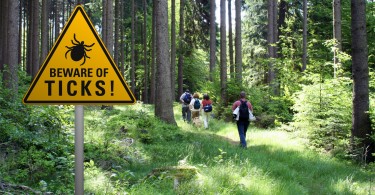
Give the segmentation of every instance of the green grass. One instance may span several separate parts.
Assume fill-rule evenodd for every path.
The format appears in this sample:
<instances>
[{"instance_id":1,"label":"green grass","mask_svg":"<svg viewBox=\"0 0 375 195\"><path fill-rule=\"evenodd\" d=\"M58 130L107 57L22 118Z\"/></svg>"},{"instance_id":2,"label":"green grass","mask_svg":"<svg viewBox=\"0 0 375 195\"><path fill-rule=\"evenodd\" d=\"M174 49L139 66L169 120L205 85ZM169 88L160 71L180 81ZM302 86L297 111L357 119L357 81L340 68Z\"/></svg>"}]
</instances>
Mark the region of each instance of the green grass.
<instances>
[{"instance_id":1,"label":"green grass","mask_svg":"<svg viewBox=\"0 0 375 195\"><path fill-rule=\"evenodd\" d=\"M117 107L112 111L104 112L93 108L85 110L85 160L85 192L99 194L113 194L126 192L130 194L251 194L372 194L375 190L374 174L350 163L331 158L327 155L308 150L305 146L306 141L295 134L283 131L258 129L250 125L247 139L249 147L245 150L239 147L239 140L235 124L211 119L209 129L197 128L182 121L180 107L176 104L174 112L178 127L165 124L153 118L153 107L137 104L137 105ZM148 177L152 169L180 165L182 160L186 164L198 168L198 173L194 178L181 181L179 187L175 189L173 184L174 176L172 172L166 171L152 177ZM129 146L123 143L126 138L134 138L134 143ZM119 132L120 126L124 126L129 130L126 134ZM139 132L140 128L148 131L146 137Z\"/></svg>"}]
</instances>

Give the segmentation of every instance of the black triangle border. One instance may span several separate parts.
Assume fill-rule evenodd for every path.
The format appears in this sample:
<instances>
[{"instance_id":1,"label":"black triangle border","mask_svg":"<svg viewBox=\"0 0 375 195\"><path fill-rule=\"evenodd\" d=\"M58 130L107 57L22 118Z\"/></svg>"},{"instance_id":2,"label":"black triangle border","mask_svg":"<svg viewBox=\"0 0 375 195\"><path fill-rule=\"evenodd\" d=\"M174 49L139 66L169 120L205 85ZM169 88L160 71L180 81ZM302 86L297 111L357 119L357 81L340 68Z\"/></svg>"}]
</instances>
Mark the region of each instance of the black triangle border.
<instances>
[{"instance_id":1,"label":"black triangle border","mask_svg":"<svg viewBox=\"0 0 375 195\"><path fill-rule=\"evenodd\" d=\"M23 101L24 104L70 104L72 103L77 105L82 104L112 104L110 105L119 104L133 104L137 101L134 96L127 86L127 85L122 77L108 51L101 40L84 10L82 6L78 5L69 19L67 23L64 27L63 30L59 36L47 58L43 64L37 75L33 81L26 95L24 96ZM91 30L111 64L113 68L131 99L132 100L104 100L100 101L94 100L58 100L60 101L52 100L28 100L31 93L37 82L47 66L56 49L59 45L67 30L78 12L81 11L82 15L89 26Z\"/></svg>"}]
</instances>

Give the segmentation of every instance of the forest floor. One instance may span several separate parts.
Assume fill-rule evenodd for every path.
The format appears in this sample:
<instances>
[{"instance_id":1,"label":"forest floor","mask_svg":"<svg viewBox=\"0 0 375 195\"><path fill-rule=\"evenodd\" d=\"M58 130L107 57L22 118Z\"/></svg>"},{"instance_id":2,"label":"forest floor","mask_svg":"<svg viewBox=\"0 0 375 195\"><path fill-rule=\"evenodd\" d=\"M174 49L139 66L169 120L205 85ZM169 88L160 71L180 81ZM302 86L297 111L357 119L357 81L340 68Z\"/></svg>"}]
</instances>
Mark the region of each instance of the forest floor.
<instances>
[{"instance_id":1,"label":"forest floor","mask_svg":"<svg viewBox=\"0 0 375 195\"><path fill-rule=\"evenodd\" d=\"M85 145L96 142L105 144L108 139L115 145L117 142L119 146L106 146L110 148L119 147L126 140L132 139L131 143L125 148L127 155L120 157L126 159L126 165L118 165L123 168L105 168L111 160L102 160L103 156L88 155L84 157L93 160L85 164L85 191L97 194L104 191L109 193L124 190L131 194L375 194L375 174L362 166L353 164L347 161L335 159L324 153L314 151L308 148L307 142L302 132L289 132L273 129L259 129L251 125L247 134L248 148L244 149L240 148L237 130L235 123L211 119L209 129L198 128L191 124L185 123L181 118L180 106L175 104L174 111L178 127L173 127L143 116L152 115L153 109L149 107L139 105L135 108L125 107L115 107L116 112L121 114L111 115L107 120L107 125L117 126L113 129L118 129L118 126L125 125L126 135L110 134L98 124L91 125L89 121L95 121L97 117L107 119L96 110L90 110L84 114L89 115L85 131ZM135 109L137 114L138 118L132 113ZM183 167L188 167L187 173Z\"/></svg>"}]
</instances>

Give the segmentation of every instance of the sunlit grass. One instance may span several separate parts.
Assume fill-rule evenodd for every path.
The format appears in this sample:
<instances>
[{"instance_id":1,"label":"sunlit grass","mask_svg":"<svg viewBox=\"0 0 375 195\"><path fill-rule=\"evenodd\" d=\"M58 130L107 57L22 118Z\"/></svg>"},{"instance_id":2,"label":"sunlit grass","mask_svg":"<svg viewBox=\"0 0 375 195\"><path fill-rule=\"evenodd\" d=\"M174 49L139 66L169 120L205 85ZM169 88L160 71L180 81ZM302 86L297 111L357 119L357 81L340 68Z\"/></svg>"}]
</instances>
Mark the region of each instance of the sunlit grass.
<instances>
[{"instance_id":1,"label":"sunlit grass","mask_svg":"<svg viewBox=\"0 0 375 195\"><path fill-rule=\"evenodd\" d=\"M95 166L93 161L91 161L85 163L85 168L84 177L85 175L84 189L93 193L98 194L115 194L116 190L112 184L109 177L108 176L108 172L104 171L99 168Z\"/></svg>"},{"instance_id":2,"label":"sunlit grass","mask_svg":"<svg viewBox=\"0 0 375 195\"><path fill-rule=\"evenodd\" d=\"M176 104L174 108L175 118L179 129L174 129L163 123L154 121L153 128L158 129L152 134L155 140L164 140L160 142L153 142L149 144L141 144L136 140L132 147L116 147L126 135L122 137L115 133L109 133L107 128L110 124L97 122L94 118L99 116L99 120L108 120L95 111L89 128L85 135L88 141L101 143L103 139L112 139L111 147L116 149L118 155L127 156L120 153L125 153L129 156L136 155L147 158L146 162L134 160L130 163L124 159L118 172L127 171L132 174L126 174L121 180L110 178L111 169L102 170L95 162L95 167L91 167L85 174L85 184L87 192L97 192L101 189L113 192L120 189L127 191L132 194L268 194L368 194L375 186L374 175L364 171L358 167L306 149L305 144L305 139L300 137L296 134L283 131L258 129L251 125L247 133L248 148L244 150L238 146L239 140L236 124L215 119L210 120L209 129L198 128L181 120L181 106ZM155 178L147 179L147 175L151 173L153 169L169 166L176 166L181 162L198 168L198 175L193 179L181 182L176 190L173 185L174 177L167 172ZM133 107L115 107L120 114L142 112L151 115L152 107L138 104ZM131 121L127 126L136 130L136 121ZM105 160L111 162L121 162L121 157L116 160Z\"/></svg>"}]
</instances>

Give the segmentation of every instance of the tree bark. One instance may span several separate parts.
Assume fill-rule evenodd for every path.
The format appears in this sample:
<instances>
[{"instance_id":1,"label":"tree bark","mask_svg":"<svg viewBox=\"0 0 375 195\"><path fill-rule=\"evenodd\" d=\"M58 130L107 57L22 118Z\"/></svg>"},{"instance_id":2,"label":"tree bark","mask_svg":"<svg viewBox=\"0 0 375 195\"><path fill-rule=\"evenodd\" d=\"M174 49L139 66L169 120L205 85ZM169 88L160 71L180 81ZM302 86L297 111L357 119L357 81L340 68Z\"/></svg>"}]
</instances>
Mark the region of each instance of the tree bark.
<instances>
[{"instance_id":1,"label":"tree bark","mask_svg":"<svg viewBox=\"0 0 375 195\"><path fill-rule=\"evenodd\" d=\"M39 61L40 56L39 55L39 23L40 19L39 14L40 16L39 0L32 0L32 33L31 31L32 35L31 38L32 38L31 42L32 46L33 47L31 56L32 58L31 62L32 64L32 77L34 78L37 74L40 66Z\"/></svg>"},{"instance_id":2,"label":"tree bark","mask_svg":"<svg viewBox=\"0 0 375 195\"><path fill-rule=\"evenodd\" d=\"M241 0L235 0L236 18L235 17L236 24L236 28L235 47L235 54L236 80L237 83L242 84L242 39L241 34L242 36L241 21Z\"/></svg>"},{"instance_id":3,"label":"tree bark","mask_svg":"<svg viewBox=\"0 0 375 195\"><path fill-rule=\"evenodd\" d=\"M48 0L42 0L42 10L41 29L41 49L40 62L43 63L46 58L48 54L48 41L49 33L48 29L49 29L48 21L49 7Z\"/></svg>"},{"instance_id":4,"label":"tree bark","mask_svg":"<svg viewBox=\"0 0 375 195\"><path fill-rule=\"evenodd\" d=\"M56 41L60 33L60 12L61 12L60 8L61 4L60 1L62 0L56 0L55 9L55 35L54 40Z\"/></svg>"},{"instance_id":5,"label":"tree bark","mask_svg":"<svg viewBox=\"0 0 375 195\"><path fill-rule=\"evenodd\" d=\"M180 17L179 36L179 49L178 53L179 57L178 62L178 94L182 94L183 92L183 73L184 55L185 52L184 47L184 14L185 0L180 0Z\"/></svg>"},{"instance_id":6,"label":"tree bark","mask_svg":"<svg viewBox=\"0 0 375 195\"><path fill-rule=\"evenodd\" d=\"M173 96L172 98L173 100L179 100L177 99L176 99L175 90L175 76L176 58L176 18L175 14L176 6L176 1L174 0L172 0L171 5L171 71L172 75L171 84L173 93L172 96Z\"/></svg>"},{"instance_id":7,"label":"tree bark","mask_svg":"<svg viewBox=\"0 0 375 195\"><path fill-rule=\"evenodd\" d=\"M234 59L233 38L232 23L231 4L232 4L231 0L228 0L228 31L229 51L229 58L230 74L230 78L233 79L235 78L235 68ZM237 13L237 10L236 11ZM237 14L236 15L237 17ZM237 53L237 50L236 51Z\"/></svg>"},{"instance_id":8,"label":"tree bark","mask_svg":"<svg viewBox=\"0 0 375 195\"><path fill-rule=\"evenodd\" d=\"M8 13L7 5L8 1L0 1L0 12L1 10L0 17L0 43L4 43L2 44L0 44L0 71L2 72L4 69L6 50L7 38L6 40L7 32L7 23L8 21L6 20Z\"/></svg>"},{"instance_id":9,"label":"tree bark","mask_svg":"<svg viewBox=\"0 0 375 195\"><path fill-rule=\"evenodd\" d=\"M102 10L103 8L102 15L102 40L104 43L105 45L107 42L107 17L106 19L107 15L107 5L106 1L103 1L102 4Z\"/></svg>"},{"instance_id":10,"label":"tree bark","mask_svg":"<svg viewBox=\"0 0 375 195\"><path fill-rule=\"evenodd\" d=\"M213 81L213 73L215 72L216 60L216 20L215 14L216 6L215 0L210 0L210 63L209 67L210 73L210 81ZM183 92L179 93L182 94L182 93Z\"/></svg>"},{"instance_id":11,"label":"tree bark","mask_svg":"<svg viewBox=\"0 0 375 195\"><path fill-rule=\"evenodd\" d=\"M107 40L106 46L108 50L108 51L113 58L113 55L113 35L113 1L111 0L106 0L107 4L107 10L106 14L107 14L106 20L107 29L106 27L107 34L106 32Z\"/></svg>"},{"instance_id":12,"label":"tree bark","mask_svg":"<svg viewBox=\"0 0 375 195\"><path fill-rule=\"evenodd\" d=\"M155 112L155 116L168 123L176 125L176 122L174 118L173 110L172 91L170 79L171 79L170 62L169 46L168 19L168 4L167 0L156 0L156 32L156 43L157 47L156 52L157 63L156 78L156 97Z\"/></svg>"},{"instance_id":13,"label":"tree bark","mask_svg":"<svg viewBox=\"0 0 375 195\"><path fill-rule=\"evenodd\" d=\"M228 104L227 101L227 92L226 94L227 88L227 61L226 42L226 26L225 15L226 11L225 0L221 0L220 3L220 19L221 17L220 24L220 64L221 68L220 69L220 73L221 99L222 105L226 106Z\"/></svg>"},{"instance_id":14,"label":"tree bark","mask_svg":"<svg viewBox=\"0 0 375 195\"><path fill-rule=\"evenodd\" d=\"M155 94L156 82L155 84L156 76L155 59L155 53L156 47L155 49L156 43L156 20L155 15L156 17L156 11L155 7L156 3L156 0L153 0L152 15L152 25L151 30L152 28L152 35L151 33L152 38L151 55L151 71L150 96L150 103L155 104Z\"/></svg>"},{"instance_id":15,"label":"tree bark","mask_svg":"<svg viewBox=\"0 0 375 195\"><path fill-rule=\"evenodd\" d=\"M119 19L120 27L120 48L119 52L120 56L120 70L123 77L125 78L124 74L125 72L125 59L127 55L123 54L126 53L125 49L124 26L123 22L124 20L124 2L122 1L118 1L120 2L119 7L120 5L120 21Z\"/></svg>"},{"instance_id":16,"label":"tree bark","mask_svg":"<svg viewBox=\"0 0 375 195\"><path fill-rule=\"evenodd\" d=\"M268 0L268 30L267 35L268 49L269 61L270 59L268 73L267 77L267 81L270 87L272 95L276 95L278 93L276 79L275 61L277 56L276 45L277 39L276 41L277 29L277 23L275 19L276 19L277 9L276 10L277 5L277 1L275 0Z\"/></svg>"},{"instance_id":17,"label":"tree bark","mask_svg":"<svg viewBox=\"0 0 375 195\"><path fill-rule=\"evenodd\" d=\"M11 100L15 101L18 93L18 43L19 35L18 26L19 17L18 13L19 9L19 2L12 0L7 0L5 3L8 10L6 11L7 15L5 19L6 27L6 44L7 48L3 48L7 51L2 52L6 54L4 64L7 64L4 68L3 76L4 86L12 91L10 99Z\"/></svg>"},{"instance_id":18,"label":"tree bark","mask_svg":"<svg viewBox=\"0 0 375 195\"><path fill-rule=\"evenodd\" d=\"M336 79L337 75L337 69L339 65L338 53L342 51L342 39L341 20L341 0L333 0L333 33L335 41L334 58L334 76Z\"/></svg>"},{"instance_id":19,"label":"tree bark","mask_svg":"<svg viewBox=\"0 0 375 195\"><path fill-rule=\"evenodd\" d=\"M27 37L26 35L27 46L26 53L27 51L26 58L27 58L26 63L26 68L27 74L31 76L33 75L32 56L32 49L33 51L32 42L33 23L33 12L31 11L32 9L32 1L28 1L26 5L27 5Z\"/></svg>"},{"instance_id":20,"label":"tree bark","mask_svg":"<svg viewBox=\"0 0 375 195\"><path fill-rule=\"evenodd\" d=\"M134 0L132 0L131 9L132 7L131 12L132 17L131 26L131 68L130 72L131 78L131 89L134 95L135 93L135 16L135 4Z\"/></svg>"},{"instance_id":21,"label":"tree bark","mask_svg":"<svg viewBox=\"0 0 375 195\"><path fill-rule=\"evenodd\" d=\"M18 19L18 31L19 29L18 36L19 36L18 41L18 62L17 64L22 67L22 36L23 32L22 25L23 25L22 18L22 8L21 3L22 5L22 0L19 1L20 5L17 7L19 8L18 13L19 14ZM1 5L0 7L0 12L1 10ZM2 42L0 38L0 43ZM0 54L1 56L1 52L0 50ZM1 26L1 21L0 24ZM0 16L1 18L1 14ZM0 69L1 71L1 67ZM22 71L22 68L21 69Z\"/></svg>"},{"instance_id":22,"label":"tree bark","mask_svg":"<svg viewBox=\"0 0 375 195\"><path fill-rule=\"evenodd\" d=\"M288 4L285 0L281 0L279 4L279 12L278 16L279 16L277 21L278 27L278 31L277 38L278 41L282 33L281 28L285 26L286 13L288 12ZM278 57L281 58L282 58L282 43L278 43L278 52L279 50Z\"/></svg>"},{"instance_id":23,"label":"tree bark","mask_svg":"<svg viewBox=\"0 0 375 195\"><path fill-rule=\"evenodd\" d=\"M143 41L144 67L144 86L143 101L146 103L148 103L148 98L149 100L148 93L148 87L149 83L148 80L148 72L147 55L147 1L145 0L143 0L144 7L144 11L143 13L144 17L143 26Z\"/></svg>"},{"instance_id":24,"label":"tree bark","mask_svg":"<svg viewBox=\"0 0 375 195\"><path fill-rule=\"evenodd\" d=\"M371 122L369 116L369 79L368 56L367 44L366 21L366 0L351 0L351 23L352 45L352 63L353 85L353 103L352 126L352 144L354 151L358 151L362 154L358 160L363 160L367 162L373 162L374 158L371 154L375 152L374 141L369 137L372 133L371 128Z\"/></svg>"},{"instance_id":25,"label":"tree bark","mask_svg":"<svg viewBox=\"0 0 375 195\"><path fill-rule=\"evenodd\" d=\"M120 49L120 32L121 34L120 25L120 19L121 21L120 15L120 11L121 7L120 4L120 0L115 0L115 15L114 19L115 24L114 37L114 60L119 69L120 69L119 56L120 58L120 52L122 52Z\"/></svg>"}]
</instances>

